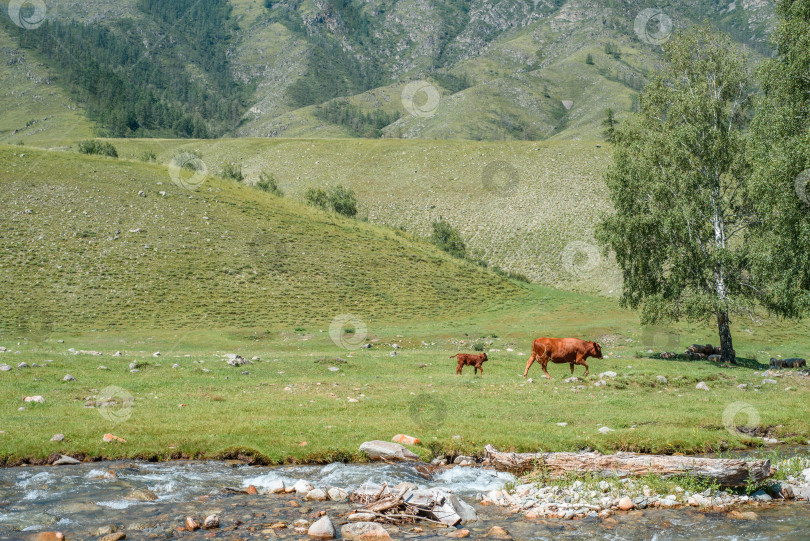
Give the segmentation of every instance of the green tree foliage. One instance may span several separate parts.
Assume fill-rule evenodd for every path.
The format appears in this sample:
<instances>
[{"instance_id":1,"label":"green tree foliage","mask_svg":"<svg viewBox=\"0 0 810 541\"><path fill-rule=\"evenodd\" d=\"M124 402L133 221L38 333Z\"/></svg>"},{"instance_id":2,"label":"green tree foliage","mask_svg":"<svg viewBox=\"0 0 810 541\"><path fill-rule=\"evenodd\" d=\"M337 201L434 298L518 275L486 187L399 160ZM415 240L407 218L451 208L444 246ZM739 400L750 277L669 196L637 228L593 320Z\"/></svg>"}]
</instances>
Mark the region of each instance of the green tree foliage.
<instances>
[{"instance_id":1,"label":"green tree foliage","mask_svg":"<svg viewBox=\"0 0 810 541\"><path fill-rule=\"evenodd\" d=\"M249 89L236 83L232 75L227 56L231 35L235 30L227 0L138 0L136 5L159 29L159 35L144 37L144 30L129 19L120 19L110 26L81 24L50 19L35 31L20 29L6 21L5 27L15 33L22 47L36 50L53 71L57 80L84 106L89 117L99 123L109 136L167 136L203 138L218 134L236 125L244 111ZM159 54L145 48L144 39L151 42Z\"/></svg>"},{"instance_id":2,"label":"green tree foliage","mask_svg":"<svg viewBox=\"0 0 810 541\"><path fill-rule=\"evenodd\" d=\"M774 58L765 62L758 73L763 92L757 101L757 113L752 124L752 141L750 155L754 168L748 198L757 216L755 232L747 241L751 253L749 261L753 289L762 303L776 314L797 318L810 309L810 72L810 0L780 0L776 6L778 21L773 37L777 52Z\"/></svg>"},{"instance_id":3,"label":"green tree foliage","mask_svg":"<svg viewBox=\"0 0 810 541\"><path fill-rule=\"evenodd\" d=\"M732 48L729 38L702 27L677 36L664 46L665 64L656 74L640 98L641 112L628 124L616 129L614 160L605 177L615 210L600 226L597 236L604 246L612 250L623 273L623 305L641 309L643 324L684 317L695 320L716 318L724 362L734 362L729 313L753 309L754 296L747 261L747 245L744 240L753 223L751 203L745 199L745 187L751 173L744 155L751 92L745 58Z\"/></svg>"},{"instance_id":4,"label":"green tree foliage","mask_svg":"<svg viewBox=\"0 0 810 541\"><path fill-rule=\"evenodd\" d=\"M431 241L445 251L456 257L464 259L467 254L466 246L459 232L446 221L441 218L432 224L433 230L431 237Z\"/></svg>"},{"instance_id":5,"label":"green tree foliage","mask_svg":"<svg viewBox=\"0 0 810 541\"><path fill-rule=\"evenodd\" d=\"M269 174L265 172L262 172L257 183L256 182L256 187L261 190L278 196L282 196L285 194L278 185L277 181L272 173Z\"/></svg>"},{"instance_id":6,"label":"green tree foliage","mask_svg":"<svg viewBox=\"0 0 810 541\"><path fill-rule=\"evenodd\" d=\"M355 217L357 213L357 202L355 193L352 189L339 185L330 188L327 193L329 204L334 211L348 217Z\"/></svg>"},{"instance_id":7,"label":"green tree foliage","mask_svg":"<svg viewBox=\"0 0 810 541\"><path fill-rule=\"evenodd\" d=\"M348 217L355 217L357 213L357 199L354 191L341 185L337 185L326 190L319 188L308 188L305 193L305 200L310 204L325 210L330 209L338 213Z\"/></svg>"},{"instance_id":8,"label":"green tree foliage","mask_svg":"<svg viewBox=\"0 0 810 541\"><path fill-rule=\"evenodd\" d=\"M238 182L242 182L244 179L244 177L241 166L233 163L228 163L223 168L221 176L224 178Z\"/></svg>"},{"instance_id":9,"label":"green tree foliage","mask_svg":"<svg viewBox=\"0 0 810 541\"><path fill-rule=\"evenodd\" d=\"M382 129L400 118L399 112L389 113L379 109L368 113L364 112L361 108L344 100L334 100L316 108L315 113L318 118L347 128L351 135L358 137L375 138L382 138Z\"/></svg>"},{"instance_id":10,"label":"green tree foliage","mask_svg":"<svg viewBox=\"0 0 810 541\"><path fill-rule=\"evenodd\" d=\"M304 198L307 203L313 206L326 210L329 205L329 199L326 190L319 188L314 188L310 187L305 192Z\"/></svg>"},{"instance_id":11,"label":"green tree foliage","mask_svg":"<svg viewBox=\"0 0 810 541\"><path fill-rule=\"evenodd\" d=\"M616 43L612 42L607 42L604 46L604 53L612 57L618 61L621 57L621 52L619 47Z\"/></svg>"},{"instance_id":12,"label":"green tree foliage","mask_svg":"<svg viewBox=\"0 0 810 541\"><path fill-rule=\"evenodd\" d=\"M585 63L589 65L594 65L594 61L593 57L591 53L588 53L586 57Z\"/></svg>"},{"instance_id":13,"label":"green tree foliage","mask_svg":"<svg viewBox=\"0 0 810 541\"><path fill-rule=\"evenodd\" d=\"M118 153L116 148L111 142L92 140L86 140L80 142L78 145L78 151L83 154L108 156L109 157L118 158Z\"/></svg>"},{"instance_id":14,"label":"green tree foliage","mask_svg":"<svg viewBox=\"0 0 810 541\"><path fill-rule=\"evenodd\" d=\"M614 138L616 125L616 121L614 112L611 107L606 110L606 116L602 123L602 124L605 129L603 134L607 141L614 142Z\"/></svg>"}]
</instances>

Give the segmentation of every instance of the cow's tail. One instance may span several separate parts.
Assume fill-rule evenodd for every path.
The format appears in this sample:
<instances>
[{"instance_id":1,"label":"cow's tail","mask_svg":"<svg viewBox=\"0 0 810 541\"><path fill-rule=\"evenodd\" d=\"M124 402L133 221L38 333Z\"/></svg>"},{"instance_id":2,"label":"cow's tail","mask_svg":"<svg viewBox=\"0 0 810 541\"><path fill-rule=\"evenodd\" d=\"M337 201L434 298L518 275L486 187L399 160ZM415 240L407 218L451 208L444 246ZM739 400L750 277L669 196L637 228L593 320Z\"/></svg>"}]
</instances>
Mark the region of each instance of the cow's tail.
<instances>
[{"instance_id":1,"label":"cow's tail","mask_svg":"<svg viewBox=\"0 0 810 541\"><path fill-rule=\"evenodd\" d=\"M451 358L456 358L459 357L457 356L461 354L458 353L454 355L449 357L449 358L453 359Z\"/></svg>"}]
</instances>

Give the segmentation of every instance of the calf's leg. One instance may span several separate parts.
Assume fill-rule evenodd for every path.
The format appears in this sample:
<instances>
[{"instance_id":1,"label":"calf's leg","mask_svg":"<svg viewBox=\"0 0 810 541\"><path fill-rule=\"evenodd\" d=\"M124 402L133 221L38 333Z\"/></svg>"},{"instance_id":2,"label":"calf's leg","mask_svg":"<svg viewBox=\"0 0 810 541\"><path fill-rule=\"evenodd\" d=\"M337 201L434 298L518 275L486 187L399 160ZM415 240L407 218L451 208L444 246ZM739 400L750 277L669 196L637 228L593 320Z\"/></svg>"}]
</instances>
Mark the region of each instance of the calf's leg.
<instances>
[{"instance_id":1,"label":"calf's leg","mask_svg":"<svg viewBox=\"0 0 810 541\"><path fill-rule=\"evenodd\" d=\"M533 352L529 359L527 362L525 370L523 376L524 378L527 377L528 372L531 365L535 362L535 358L536 358L534 353Z\"/></svg>"},{"instance_id":2,"label":"calf's leg","mask_svg":"<svg viewBox=\"0 0 810 541\"><path fill-rule=\"evenodd\" d=\"M552 379L550 375L547 370L548 358L545 358L540 361L541 362L541 366L546 378L548 379Z\"/></svg>"}]
</instances>

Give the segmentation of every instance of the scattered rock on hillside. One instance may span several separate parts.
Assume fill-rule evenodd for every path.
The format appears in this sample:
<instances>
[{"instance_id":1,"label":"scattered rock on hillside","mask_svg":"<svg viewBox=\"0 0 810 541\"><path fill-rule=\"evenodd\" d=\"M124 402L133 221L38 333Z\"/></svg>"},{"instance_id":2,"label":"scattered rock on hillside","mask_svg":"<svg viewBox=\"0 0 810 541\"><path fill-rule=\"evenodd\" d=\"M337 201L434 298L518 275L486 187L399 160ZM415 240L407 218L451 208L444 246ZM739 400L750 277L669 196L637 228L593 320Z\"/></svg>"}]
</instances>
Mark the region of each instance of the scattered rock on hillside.
<instances>
[{"instance_id":1,"label":"scattered rock on hillside","mask_svg":"<svg viewBox=\"0 0 810 541\"><path fill-rule=\"evenodd\" d=\"M56 434L49 440L52 442L60 442L64 440L65 438L66 437L62 434Z\"/></svg>"},{"instance_id":2,"label":"scattered rock on hillside","mask_svg":"<svg viewBox=\"0 0 810 541\"><path fill-rule=\"evenodd\" d=\"M17 366L18 369L29 368L29 365L25 362L19 362Z\"/></svg>"},{"instance_id":3,"label":"scattered rock on hillside","mask_svg":"<svg viewBox=\"0 0 810 541\"><path fill-rule=\"evenodd\" d=\"M710 389L706 383L702 381L696 385L696 389L699 390L709 391Z\"/></svg>"},{"instance_id":4,"label":"scattered rock on hillside","mask_svg":"<svg viewBox=\"0 0 810 541\"><path fill-rule=\"evenodd\" d=\"M565 379L564 382L567 383L575 383L580 381L580 379L579 378L575 376L571 376L571 377Z\"/></svg>"},{"instance_id":5,"label":"scattered rock on hillside","mask_svg":"<svg viewBox=\"0 0 810 541\"><path fill-rule=\"evenodd\" d=\"M377 440L364 442L360 447L359 450L365 453L371 460L419 460L418 456L401 445L396 443Z\"/></svg>"},{"instance_id":6,"label":"scattered rock on hillside","mask_svg":"<svg viewBox=\"0 0 810 541\"><path fill-rule=\"evenodd\" d=\"M0 364L0 371L5 371L3 372L11 371L12 369L12 367L4 363L2 364Z\"/></svg>"},{"instance_id":7,"label":"scattered rock on hillside","mask_svg":"<svg viewBox=\"0 0 810 541\"><path fill-rule=\"evenodd\" d=\"M24 402L29 403L45 403L45 399L41 396L37 395L33 396L29 396L24 398Z\"/></svg>"},{"instance_id":8,"label":"scattered rock on hillside","mask_svg":"<svg viewBox=\"0 0 810 541\"><path fill-rule=\"evenodd\" d=\"M662 375L658 375L657 377L656 375L656 381L657 383L666 384L668 383L668 381L666 377Z\"/></svg>"},{"instance_id":9,"label":"scattered rock on hillside","mask_svg":"<svg viewBox=\"0 0 810 541\"><path fill-rule=\"evenodd\" d=\"M614 429L612 429L606 426L604 426L598 429L599 434L600 433L603 434L607 434L614 431Z\"/></svg>"},{"instance_id":10,"label":"scattered rock on hillside","mask_svg":"<svg viewBox=\"0 0 810 541\"><path fill-rule=\"evenodd\" d=\"M73 465L80 464L80 461L72 457L65 455L60 455L60 458L53 462L53 465L57 466L62 465Z\"/></svg>"},{"instance_id":11,"label":"scattered rock on hillside","mask_svg":"<svg viewBox=\"0 0 810 541\"><path fill-rule=\"evenodd\" d=\"M614 378L617 377L617 373L612 371L605 371L607 372L600 373L599 376L600 379L610 378Z\"/></svg>"},{"instance_id":12,"label":"scattered rock on hillside","mask_svg":"<svg viewBox=\"0 0 810 541\"><path fill-rule=\"evenodd\" d=\"M67 374L61 379L66 382L76 381L76 378L69 374Z\"/></svg>"},{"instance_id":13,"label":"scattered rock on hillside","mask_svg":"<svg viewBox=\"0 0 810 541\"><path fill-rule=\"evenodd\" d=\"M768 384L777 384L777 381L772 379L763 379L762 382L763 385Z\"/></svg>"}]
</instances>

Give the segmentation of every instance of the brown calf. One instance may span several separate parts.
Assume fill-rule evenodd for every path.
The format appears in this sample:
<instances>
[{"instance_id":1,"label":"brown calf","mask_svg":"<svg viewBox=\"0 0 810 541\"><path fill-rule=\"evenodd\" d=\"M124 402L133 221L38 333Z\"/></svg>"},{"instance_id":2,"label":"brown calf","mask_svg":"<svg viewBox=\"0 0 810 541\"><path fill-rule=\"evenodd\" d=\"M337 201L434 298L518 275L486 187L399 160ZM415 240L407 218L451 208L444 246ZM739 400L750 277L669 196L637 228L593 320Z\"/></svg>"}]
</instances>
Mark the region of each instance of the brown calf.
<instances>
[{"instance_id":1,"label":"brown calf","mask_svg":"<svg viewBox=\"0 0 810 541\"><path fill-rule=\"evenodd\" d=\"M477 374L479 370L483 376L483 369L482 364L488 360L486 352L479 355L459 353L449 358L457 358L458 362L456 372L457 376L462 374L462 367L466 365L474 366L474 373Z\"/></svg>"}]
</instances>

